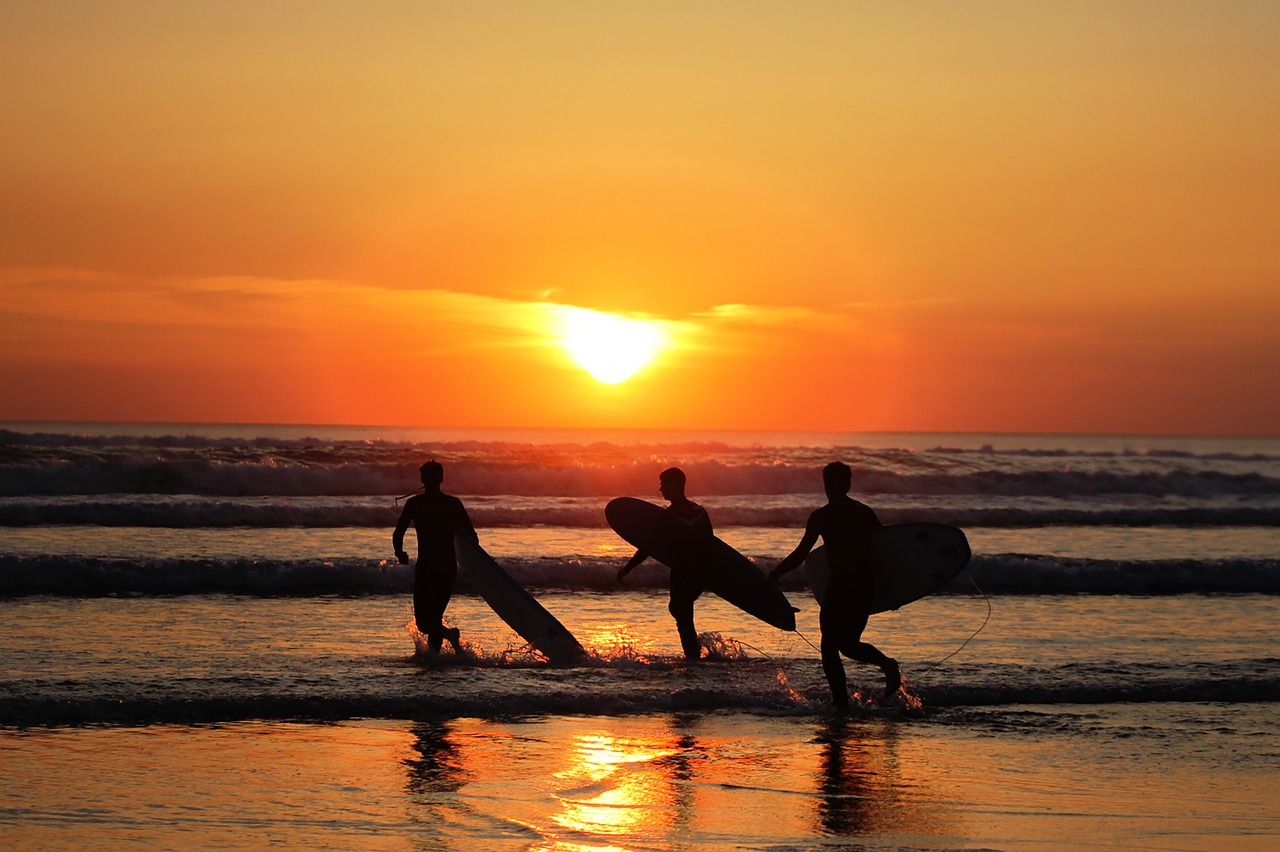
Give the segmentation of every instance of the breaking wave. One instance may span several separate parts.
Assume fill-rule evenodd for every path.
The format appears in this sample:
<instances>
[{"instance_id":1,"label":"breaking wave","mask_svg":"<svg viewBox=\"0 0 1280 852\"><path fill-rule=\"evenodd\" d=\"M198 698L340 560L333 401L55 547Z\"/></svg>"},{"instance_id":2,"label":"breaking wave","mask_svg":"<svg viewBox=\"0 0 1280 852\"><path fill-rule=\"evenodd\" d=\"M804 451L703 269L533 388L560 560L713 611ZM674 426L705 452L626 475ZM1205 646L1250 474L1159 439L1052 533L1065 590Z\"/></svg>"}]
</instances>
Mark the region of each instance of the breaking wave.
<instances>
[{"instance_id":1,"label":"breaking wave","mask_svg":"<svg viewBox=\"0 0 1280 852\"><path fill-rule=\"evenodd\" d=\"M245 527L378 528L394 525L400 508L387 498L209 498L184 495L169 497L99 495L79 498L0 498L0 527L75 525L119 527L212 528ZM1231 500L1228 504L1120 505L1103 501L1075 501L1056 499L1037 505L957 505L943 501L916 499L913 506L877 506L877 514L884 523L932 521L963 527L1023 528L1060 525L1083 526L1280 526L1280 500L1253 505ZM485 502L468 502L468 511L479 527L515 527L542 525L598 529L606 526L603 511L606 497L592 499ZM802 528L817 499L805 495L790 506L744 494L734 502L707 502L717 526Z\"/></svg>"},{"instance_id":2,"label":"breaking wave","mask_svg":"<svg viewBox=\"0 0 1280 852\"><path fill-rule=\"evenodd\" d=\"M39 595L78 597L222 594L264 597L403 594L412 586L412 569L386 560L355 559L307 560L188 558L125 559L82 556L4 556L0 556L0 598ZM1280 559L1152 560L1148 561L1083 559L1017 554L975 555L967 570L986 593L1005 595L1071 594L1122 595L1221 594L1280 594ZM531 589L545 588L623 591L616 580L617 558L525 558L503 558L502 565L517 582ZM666 589L667 570L648 562L629 575L626 589ZM781 583L788 594L807 594L801 570ZM963 575L938 593L973 594L972 584ZM463 573L459 578L457 592L474 593Z\"/></svg>"},{"instance_id":3,"label":"breaking wave","mask_svg":"<svg viewBox=\"0 0 1280 852\"><path fill-rule=\"evenodd\" d=\"M1172 451L1108 452L1062 449L876 449L859 447L739 446L709 442L650 444L536 444L464 441L428 443L307 439L217 439L186 435L143 438L24 433L0 430L0 496L141 494L280 497L394 495L417 483L417 466L425 456L446 462L448 490L459 495L606 496L654 493L657 472L676 463L687 472L693 495L773 495L821 493L818 469L832 458L842 458L853 467L857 491L866 494L1053 496L1143 495L1164 497L1269 496L1280 493L1280 457L1258 453Z\"/></svg>"}]
</instances>

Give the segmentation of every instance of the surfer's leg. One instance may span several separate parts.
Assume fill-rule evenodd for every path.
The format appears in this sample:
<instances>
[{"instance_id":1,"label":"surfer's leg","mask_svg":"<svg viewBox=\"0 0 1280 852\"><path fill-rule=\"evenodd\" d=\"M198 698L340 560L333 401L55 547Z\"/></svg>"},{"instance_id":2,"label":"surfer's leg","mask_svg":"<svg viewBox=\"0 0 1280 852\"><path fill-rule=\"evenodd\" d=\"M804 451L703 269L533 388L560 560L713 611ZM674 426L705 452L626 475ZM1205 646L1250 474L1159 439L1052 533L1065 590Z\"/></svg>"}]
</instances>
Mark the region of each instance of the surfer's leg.
<instances>
[{"instance_id":1,"label":"surfer's leg","mask_svg":"<svg viewBox=\"0 0 1280 852\"><path fill-rule=\"evenodd\" d=\"M414 604L415 620L419 631L428 637L428 644L431 651L438 652L447 635L456 650L458 643L458 631L445 628L443 624L443 615L451 596L457 567L452 570L445 568L419 569L415 576Z\"/></svg>"},{"instance_id":2,"label":"surfer's leg","mask_svg":"<svg viewBox=\"0 0 1280 852\"><path fill-rule=\"evenodd\" d=\"M822 667L828 683L834 705L840 708L847 708L849 704L846 675L841 657L841 643L840 638L842 634L840 620L836 614L824 608L820 612L820 625L821 631L820 648Z\"/></svg>"},{"instance_id":3,"label":"surfer's leg","mask_svg":"<svg viewBox=\"0 0 1280 852\"><path fill-rule=\"evenodd\" d=\"M693 611L693 600L688 598L678 599L673 595L669 603L669 611L675 619L682 648L686 659L697 660L701 655L701 644L694 624Z\"/></svg>"},{"instance_id":4,"label":"surfer's leg","mask_svg":"<svg viewBox=\"0 0 1280 852\"><path fill-rule=\"evenodd\" d=\"M676 622L682 648L687 659L696 660L701 658L701 646L694 623L694 602L702 591L701 586L683 572L672 570L670 578L670 596L668 608Z\"/></svg>"},{"instance_id":5,"label":"surfer's leg","mask_svg":"<svg viewBox=\"0 0 1280 852\"><path fill-rule=\"evenodd\" d=\"M841 650L844 655L858 662L877 665L884 674L887 693L896 692L901 685L901 673L897 662L869 643L861 641L861 635L869 619L866 613L857 613L850 616Z\"/></svg>"},{"instance_id":6,"label":"surfer's leg","mask_svg":"<svg viewBox=\"0 0 1280 852\"><path fill-rule=\"evenodd\" d=\"M869 643L859 641L853 649L854 653L848 656L860 662L877 665L884 674L887 692L892 693L897 691L902 685L900 666L895 659L889 657Z\"/></svg>"},{"instance_id":7,"label":"surfer's leg","mask_svg":"<svg viewBox=\"0 0 1280 852\"><path fill-rule=\"evenodd\" d=\"M821 643L822 665L831 693L833 704L840 708L848 708L849 704L846 675L836 642L830 642L825 639Z\"/></svg>"},{"instance_id":8,"label":"surfer's leg","mask_svg":"<svg viewBox=\"0 0 1280 852\"><path fill-rule=\"evenodd\" d=\"M444 636L442 617L447 598L443 598L432 584L425 583L416 585L414 596L414 607L415 621L420 632L427 636L430 650L436 652L440 650Z\"/></svg>"}]
</instances>

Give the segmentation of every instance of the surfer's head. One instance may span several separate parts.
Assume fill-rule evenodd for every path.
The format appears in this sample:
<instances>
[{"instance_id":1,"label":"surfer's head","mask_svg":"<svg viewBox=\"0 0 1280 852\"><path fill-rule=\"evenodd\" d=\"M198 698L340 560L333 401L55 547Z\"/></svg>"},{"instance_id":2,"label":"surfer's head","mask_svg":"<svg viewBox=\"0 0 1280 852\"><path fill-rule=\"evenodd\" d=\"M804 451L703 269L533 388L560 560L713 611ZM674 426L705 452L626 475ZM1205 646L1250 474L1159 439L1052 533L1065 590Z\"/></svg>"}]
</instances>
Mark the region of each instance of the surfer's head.
<instances>
[{"instance_id":1,"label":"surfer's head","mask_svg":"<svg viewBox=\"0 0 1280 852\"><path fill-rule=\"evenodd\" d=\"M421 480L425 486L439 486L443 481L444 476L443 467L438 461L430 460L421 465L420 470L420 476Z\"/></svg>"},{"instance_id":2,"label":"surfer's head","mask_svg":"<svg viewBox=\"0 0 1280 852\"><path fill-rule=\"evenodd\" d=\"M852 476L850 467L842 462L836 461L825 466L822 471L825 492L830 496L835 496L847 494L851 488Z\"/></svg>"},{"instance_id":3,"label":"surfer's head","mask_svg":"<svg viewBox=\"0 0 1280 852\"><path fill-rule=\"evenodd\" d=\"M674 467L664 470L659 474L660 490L664 497L670 500L674 497L683 496L686 483L686 475L681 469Z\"/></svg>"}]
</instances>

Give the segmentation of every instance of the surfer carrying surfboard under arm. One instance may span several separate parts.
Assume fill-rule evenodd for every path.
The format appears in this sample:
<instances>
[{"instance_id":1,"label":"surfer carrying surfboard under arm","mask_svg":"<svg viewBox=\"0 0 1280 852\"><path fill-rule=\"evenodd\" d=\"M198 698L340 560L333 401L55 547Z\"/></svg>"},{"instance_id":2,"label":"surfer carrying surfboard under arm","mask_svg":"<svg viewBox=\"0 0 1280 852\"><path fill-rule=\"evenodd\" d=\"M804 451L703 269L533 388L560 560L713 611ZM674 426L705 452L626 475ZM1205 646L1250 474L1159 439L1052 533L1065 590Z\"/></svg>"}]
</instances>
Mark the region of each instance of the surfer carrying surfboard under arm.
<instances>
[{"instance_id":1,"label":"surfer carrying surfboard under arm","mask_svg":"<svg viewBox=\"0 0 1280 852\"><path fill-rule=\"evenodd\" d=\"M714 533L709 516L704 508L685 497L686 477L681 469L672 466L659 474L660 493L671 503L663 512L653 540L640 546L632 557L617 573L619 581L649 556L657 542L662 541L671 553L677 555L669 577L669 611L675 619L684 655L688 660L698 660L701 655L701 645L694 623L694 603L707 587L707 579L699 567L706 550L713 540Z\"/></svg>"},{"instance_id":2,"label":"surfer carrying surfboard under arm","mask_svg":"<svg viewBox=\"0 0 1280 852\"><path fill-rule=\"evenodd\" d=\"M406 502L393 534L393 548L400 564L408 564L409 558L403 547L403 540L410 523L414 526L418 544L418 554L414 571L414 616L418 631L427 636L430 650L437 653L446 638L459 651L459 628L446 628L443 623L443 614L451 598L457 575L458 566L454 543L455 533L477 542L478 537L471 520L461 500L442 492L443 466L434 459L423 464L419 470L424 493L410 497Z\"/></svg>"},{"instance_id":3,"label":"surfer carrying surfboard under arm","mask_svg":"<svg viewBox=\"0 0 1280 852\"><path fill-rule=\"evenodd\" d=\"M878 665L885 676L886 696L894 694L902 685L899 663L860 638L868 622L875 583L871 565L872 537L881 524L873 509L847 495L852 483L852 470L843 462L832 462L823 469L823 481L828 503L812 512L799 545L769 573L768 580L772 582L801 564L821 535L828 555L831 576L820 610L821 643L820 649L823 668L835 705L846 709L849 704L846 676L840 654L862 663Z\"/></svg>"}]
</instances>

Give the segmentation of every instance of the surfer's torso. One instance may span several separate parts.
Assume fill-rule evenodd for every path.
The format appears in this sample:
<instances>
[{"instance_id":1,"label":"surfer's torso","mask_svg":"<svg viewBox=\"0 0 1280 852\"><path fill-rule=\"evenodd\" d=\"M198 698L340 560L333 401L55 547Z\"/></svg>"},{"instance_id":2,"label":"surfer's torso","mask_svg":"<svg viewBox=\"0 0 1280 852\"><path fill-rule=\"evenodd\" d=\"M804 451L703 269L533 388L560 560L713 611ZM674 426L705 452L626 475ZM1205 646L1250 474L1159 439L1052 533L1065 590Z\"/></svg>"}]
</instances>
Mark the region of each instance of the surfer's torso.
<instances>
[{"instance_id":1,"label":"surfer's torso","mask_svg":"<svg viewBox=\"0 0 1280 852\"><path fill-rule=\"evenodd\" d=\"M814 511L809 520L809 528L821 536L827 551L831 575L826 598L832 602L869 602L873 589L873 579L870 563L872 533L882 525L874 511L868 506L854 499L846 497L834 500Z\"/></svg>"},{"instance_id":2,"label":"surfer's torso","mask_svg":"<svg viewBox=\"0 0 1280 852\"><path fill-rule=\"evenodd\" d=\"M437 492L422 494L409 498L402 512L400 530L412 524L416 533L418 546L417 561L418 566L450 565L456 567L456 556L454 548L454 535L460 532L474 535L474 530L461 500L451 495Z\"/></svg>"},{"instance_id":3,"label":"surfer's torso","mask_svg":"<svg viewBox=\"0 0 1280 852\"><path fill-rule=\"evenodd\" d=\"M714 535L709 515L701 505L689 500L676 500L664 509L658 523L658 536L666 542L672 553L680 556L676 563L679 567L672 567L673 575L682 572L691 572L696 576L701 576L703 549Z\"/></svg>"},{"instance_id":4,"label":"surfer's torso","mask_svg":"<svg viewBox=\"0 0 1280 852\"><path fill-rule=\"evenodd\" d=\"M672 503L664 509L659 522L659 535L676 548L689 548L702 544L713 536L713 528L708 514L702 506L692 501L686 500Z\"/></svg>"}]
</instances>

